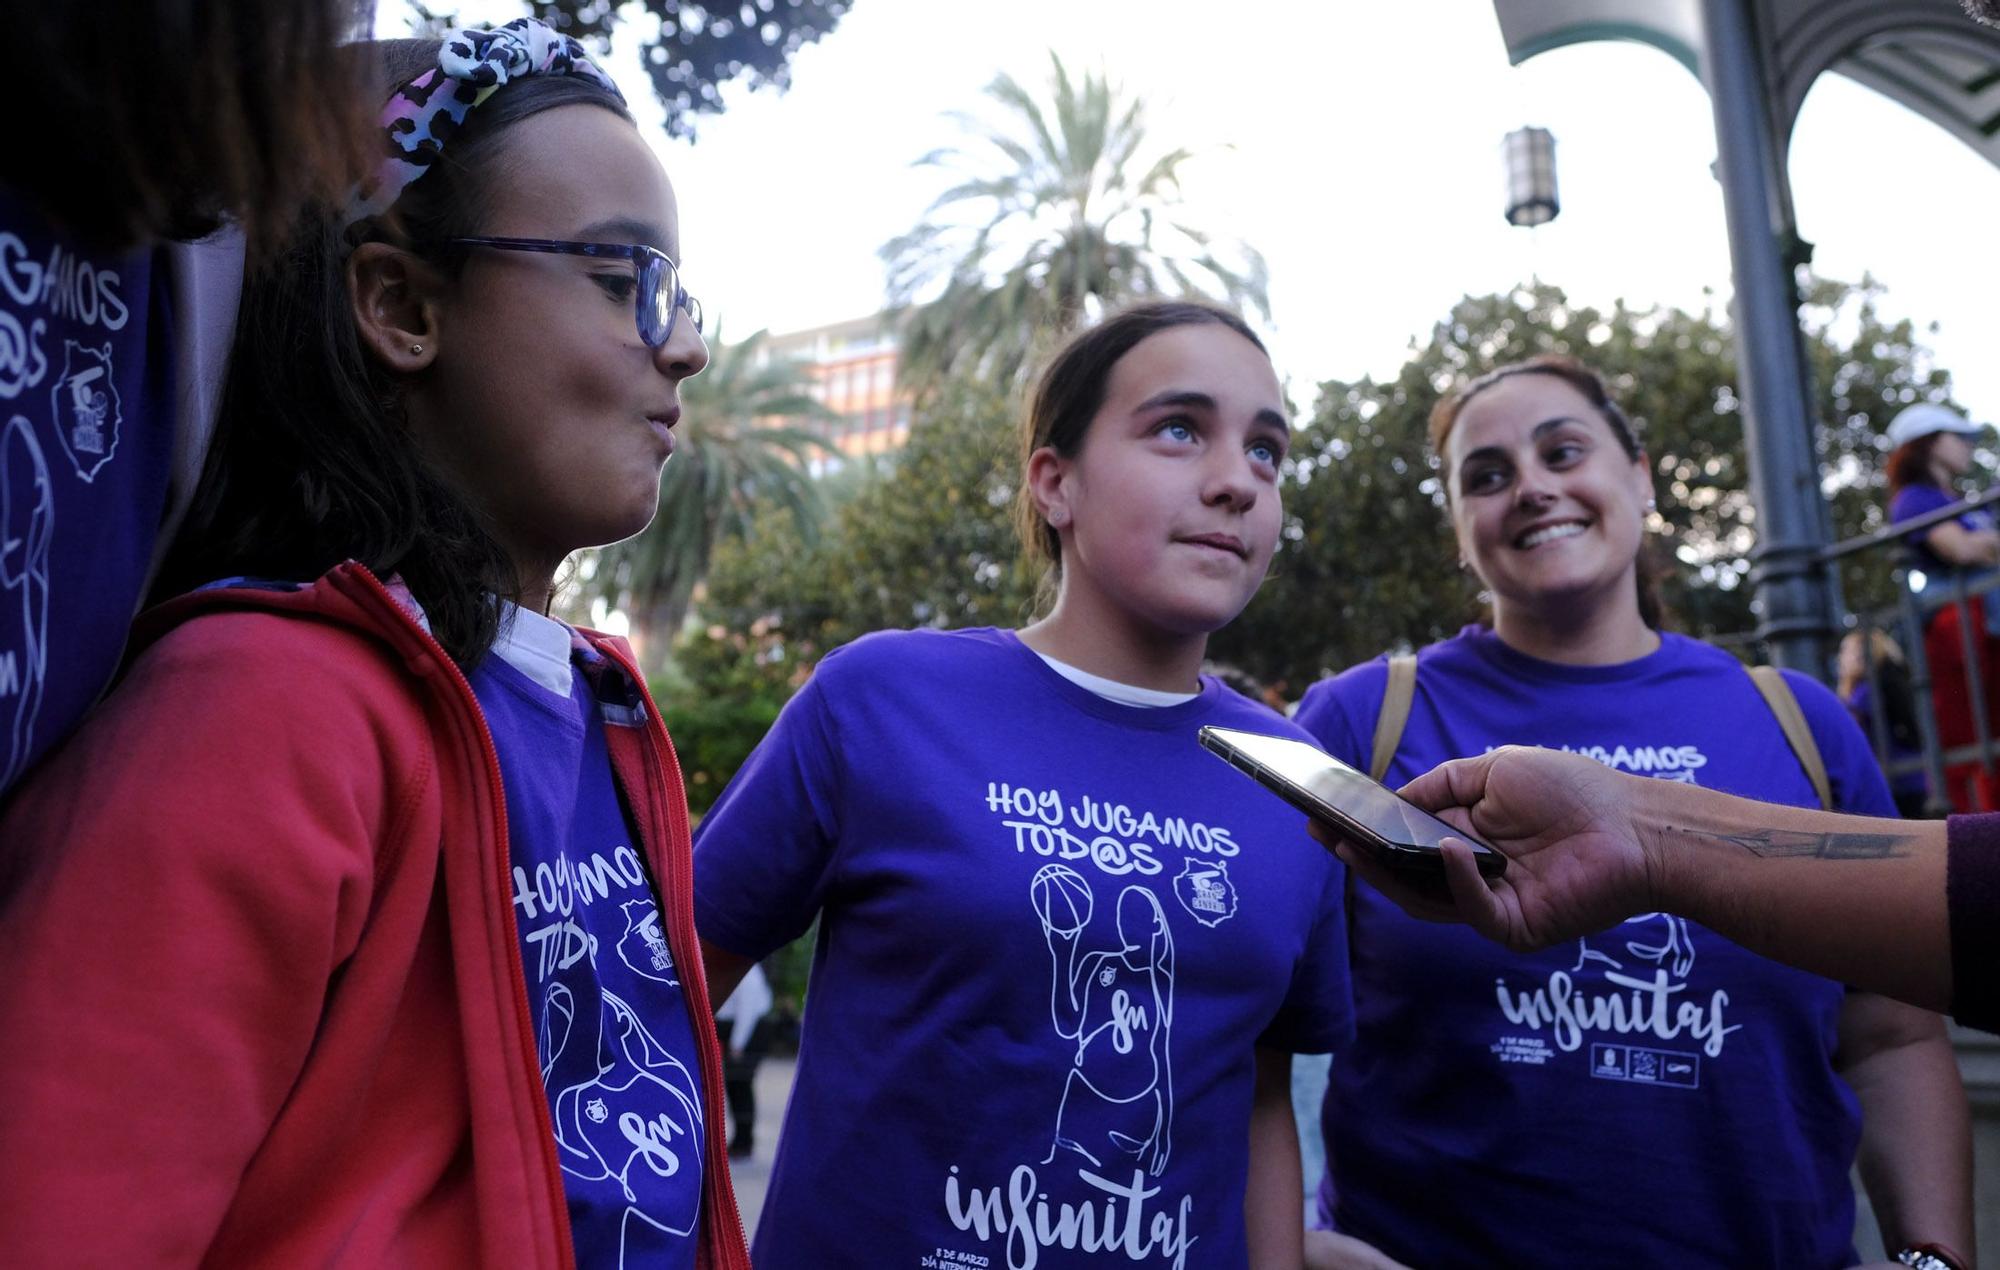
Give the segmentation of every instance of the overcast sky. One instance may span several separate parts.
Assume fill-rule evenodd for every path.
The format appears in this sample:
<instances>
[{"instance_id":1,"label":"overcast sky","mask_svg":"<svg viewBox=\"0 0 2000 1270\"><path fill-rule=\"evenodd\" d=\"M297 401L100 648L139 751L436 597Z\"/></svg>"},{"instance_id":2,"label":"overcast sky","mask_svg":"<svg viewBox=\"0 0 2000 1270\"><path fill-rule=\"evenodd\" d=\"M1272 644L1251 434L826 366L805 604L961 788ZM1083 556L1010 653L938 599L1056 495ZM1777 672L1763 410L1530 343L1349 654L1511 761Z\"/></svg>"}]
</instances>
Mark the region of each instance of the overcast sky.
<instances>
[{"instance_id":1,"label":"overcast sky","mask_svg":"<svg viewBox=\"0 0 2000 1270\"><path fill-rule=\"evenodd\" d=\"M1479 0L1301 5L1280 0L858 0L835 31L796 56L788 94L732 92L726 114L700 119L698 143L655 141L679 193L687 281L731 333L792 329L873 313L883 301L878 246L917 221L945 178L910 161L961 136L944 112L984 110L983 89L999 71L1039 84L1052 48L1072 66L1100 67L1145 100L1154 137L1207 152L1185 170L1195 219L1255 244L1272 268L1273 355L1303 401L1321 378L1389 375L1461 294L1496 291L1535 275L1590 303L1725 305L1730 272L1709 105L1696 79L1662 52L1636 44L1600 43L1564 49L1509 67L1490 4ZM1867 270L1888 287L1887 312L1939 327L1928 339L1975 419L2000 421L2000 371L1992 312L2000 300L2000 242L1971 237L2000 213L2000 172L1938 128L1841 77L1825 76L1805 103L1790 153L1795 204L1821 273L1854 280ZM1556 134L1563 214L1534 232L1503 221L1499 138L1530 122ZM617 57L612 69L640 100L647 87L634 59ZM493 0L465 11L510 17L518 8ZM383 0L382 30L400 25L396 0Z\"/></svg>"}]
</instances>

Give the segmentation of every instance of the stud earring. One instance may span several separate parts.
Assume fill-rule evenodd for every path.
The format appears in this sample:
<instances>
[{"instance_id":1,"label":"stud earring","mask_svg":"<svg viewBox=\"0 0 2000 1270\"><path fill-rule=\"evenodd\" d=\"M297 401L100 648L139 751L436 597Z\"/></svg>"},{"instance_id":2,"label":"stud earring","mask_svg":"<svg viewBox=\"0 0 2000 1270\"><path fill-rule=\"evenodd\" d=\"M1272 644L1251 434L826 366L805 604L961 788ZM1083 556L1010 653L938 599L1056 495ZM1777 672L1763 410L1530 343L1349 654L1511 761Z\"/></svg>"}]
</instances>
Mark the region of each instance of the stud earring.
<instances>
[{"instance_id":1,"label":"stud earring","mask_svg":"<svg viewBox=\"0 0 2000 1270\"><path fill-rule=\"evenodd\" d=\"M1051 527L1058 529L1066 526L1069 521L1069 515L1066 509L1058 508L1051 510L1047 518Z\"/></svg>"},{"instance_id":2,"label":"stud earring","mask_svg":"<svg viewBox=\"0 0 2000 1270\"><path fill-rule=\"evenodd\" d=\"M423 351L423 345L419 343L413 343L409 346L409 350L412 355L421 355Z\"/></svg>"}]
</instances>

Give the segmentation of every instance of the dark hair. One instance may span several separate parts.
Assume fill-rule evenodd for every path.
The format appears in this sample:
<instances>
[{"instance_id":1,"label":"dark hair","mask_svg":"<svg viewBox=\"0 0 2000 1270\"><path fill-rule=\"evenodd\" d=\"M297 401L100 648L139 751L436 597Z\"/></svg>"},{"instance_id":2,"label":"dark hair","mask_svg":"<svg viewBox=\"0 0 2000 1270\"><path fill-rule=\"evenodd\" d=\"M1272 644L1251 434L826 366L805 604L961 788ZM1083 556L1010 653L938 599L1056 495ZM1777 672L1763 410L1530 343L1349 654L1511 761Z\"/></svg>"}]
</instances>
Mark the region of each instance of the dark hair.
<instances>
[{"instance_id":1,"label":"dark hair","mask_svg":"<svg viewBox=\"0 0 2000 1270\"><path fill-rule=\"evenodd\" d=\"M1645 455L1633 424L1611 395L1608 386L1596 371L1575 358L1560 354L1542 354L1492 369L1455 387L1435 404L1428 419L1428 440L1434 455L1443 464L1448 441L1462 411L1477 395L1512 377L1527 374L1548 376L1569 385L1587 400L1608 425L1627 459L1637 463ZM1643 621L1650 629L1665 629L1669 614L1659 592L1662 569L1643 541L1635 562L1638 607ZM1449 498L1452 483L1447 475L1443 485Z\"/></svg>"},{"instance_id":2,"label":"dark hair","mask_svg":"<svg viewBox=\"0 0 2000 1270\"><path fill-rule=\"evenodd\" d=\"M1068 459L1080 450L1089 425L1102 405L1112 371L1124 355L1149 336L1183 326L1220 325L1239 334L1268 356L1268 349L1241 316L1227 309L1199 301L1152 301L1133 305L1072 336L1055 352L1037 380L1021 430L1022 469L1035 452L1045 447ZM1040 515L1024 482L1015 502L1016 530L1030 560L1045 563L1053 577L1060 575L1060 536Z\"/></svg>"},{"instance_id":3,"label":"dark hair","mask_svg":"<svg viewBox=\"0 0 2000 1270\"><path fill-rule=\"evenodd\" d=\"M1912 486L1936 487L1938 483L1932 465L1932 452L1943 432L1934 431L1905 442L1891 451L1886 461L1885 471L1889 495L1893 499L1902 489Z\"/></svg>"},{"instance_id":4,"label":"dark hair","mask_svg":"<svg viewBox=\"0 0 2000 1270\"><path fill-rule=\"evenodd\" d=\"M434 636L460 665L474 664L492 644L498 618L488 594L515 595L522 580L478 509L424 459L405 422L402 382L365 350L351 311L345 264L354 247L365 241L397 242L454 278L465 264L465 249L442 246L443 239L478 233L505 161L505 137L515 123L559 106L586 102L631 118L617 99L585 76L527 77L504 86L474 110L426 174L407 188L387 214L349 226L340 207L313 210L282 254L256 273L246 289L216 441L186 526L162 577L166 592L237 574L308 580L351 557L383 575L398 573L426 612ZM436 41L397 41L376 46L393 83L403 83L436 62Z\"/></svg>"},{"instance_id":5,"label":"dark hair","mask_svg":"<svg viewBox=\"0 0 2000 1270\"><path fill-rule=\"evenodd\" d=\"M158 238L200 238L231 216L244 222L254 250L284 234L305 200L342 191L361 170L366 134L353 49L340 43L367 25L373 0L138 0L112 6L6 0L0 7L0 27L8 31L10 73L0 80L0 116L10 120L6 183L93 248L125 248Z\"/></svg>"}]
</instances>

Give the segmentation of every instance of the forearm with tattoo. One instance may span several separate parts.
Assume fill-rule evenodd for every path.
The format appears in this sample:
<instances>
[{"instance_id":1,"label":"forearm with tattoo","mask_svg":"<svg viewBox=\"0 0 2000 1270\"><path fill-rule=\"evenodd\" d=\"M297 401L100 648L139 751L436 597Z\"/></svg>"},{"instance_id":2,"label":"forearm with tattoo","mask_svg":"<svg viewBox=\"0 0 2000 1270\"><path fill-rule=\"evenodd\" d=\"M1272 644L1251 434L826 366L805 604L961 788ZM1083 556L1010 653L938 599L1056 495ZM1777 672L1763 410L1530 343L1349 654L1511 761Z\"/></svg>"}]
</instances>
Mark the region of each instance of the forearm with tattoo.
<instances>
[{"instance_id":1,"label":"forearm with tattoo","mask_svg":"<svg viewBox=\"0 0 2000 1270\"><path fill-rule=\"evenodd\" d=\"M1875 860L1903 857L1912 853L1916 835L1848 832L1822 833L1779 830L1768 830L1745 834L1728 834L1681 828L1674 832L1693 839L1735 845L1761 858L1807 858L1831 860Z\"/></svg>"}]
</instances>

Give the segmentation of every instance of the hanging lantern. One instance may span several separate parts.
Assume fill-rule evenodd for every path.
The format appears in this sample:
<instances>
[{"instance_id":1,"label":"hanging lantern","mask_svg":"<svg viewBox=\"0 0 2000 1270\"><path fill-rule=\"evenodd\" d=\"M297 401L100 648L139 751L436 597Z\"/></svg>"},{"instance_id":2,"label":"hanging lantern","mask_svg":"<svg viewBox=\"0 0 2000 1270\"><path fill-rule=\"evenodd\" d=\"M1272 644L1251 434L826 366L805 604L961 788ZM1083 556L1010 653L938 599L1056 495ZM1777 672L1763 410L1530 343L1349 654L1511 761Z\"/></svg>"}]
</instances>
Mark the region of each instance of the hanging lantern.
<instances>
[{"instance_id":1,"label":"hanging lantern","mask_svg":"<svg viewBox=\"0 0 2000 1270\"><path fill-rule=\"evenodd\" d=\"M1506 219L1516 227L1534 227L1553 220L1560 212L1555 173L1554 138L1548 130L1537 127L1524 127L1507 134L1502 142L1506 176Z\"/></svg>"}]
</instances>

